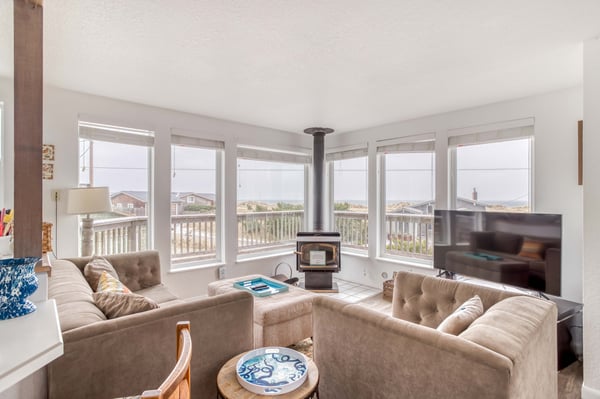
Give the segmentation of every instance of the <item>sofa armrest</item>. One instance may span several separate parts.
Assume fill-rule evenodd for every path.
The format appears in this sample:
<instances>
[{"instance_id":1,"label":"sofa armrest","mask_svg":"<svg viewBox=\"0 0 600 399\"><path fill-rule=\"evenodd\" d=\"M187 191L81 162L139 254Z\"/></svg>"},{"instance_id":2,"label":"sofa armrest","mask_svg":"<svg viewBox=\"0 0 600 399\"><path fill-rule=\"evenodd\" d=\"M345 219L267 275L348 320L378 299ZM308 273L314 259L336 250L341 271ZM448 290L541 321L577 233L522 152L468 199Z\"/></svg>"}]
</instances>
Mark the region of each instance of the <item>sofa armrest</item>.
<instances>
[{"instance_id":1,"label":"sofa armrest","mask_svg":"<svg viewBox=\"0 0 600 399\"><path fill-rule=\"evenodd\" d=\"M556 373L557 359L557 335L556 325L557 315L556 306L553 302L528 296L516 296L499 302L489 309L460 334L460 337L475 343L507 357L512 362L515 371L511 377L510 397L541 398L557 398L557 377Z\"/></svg>"},{"instance_id":2,"label":"sofa armrest","mask_svg":"<svg viewBox=\"0 0 600 399\"><path fill-rule=\"evenodd\" d=\"M561 292L561 250L558 248L547 248L545 252L545 262L546 260L545 269L545 292L554 295L560 296Z\"/></svg>"},{"instance_id":3,"label":"sofa armrest","mask_svg":"<svg viewBox=\"0 0 600 399\"><path fill-rule=\"evenodd\" d=\"M192 361L192 390L194 397L211 398L216 397L216 377L219 369L230 358L253 347L253 298L251 294L241 291L214 297L195 298L179 304L96 323L68 331L63 334L64 346L64 355L48 365L48 382L49 398L117 397L139 394L146 389L155 388L168 374L174 363L176 354L174 328L178 321L188 320L191 324L193 350Z\"/></svg>"},{"instance_id":4,"label":"sofa armrest","mask_svg":"<svg viewBox=\"0 0 600 399\"><path fill-rule=\"evenodd\" d=\"M507 357L467 340L423 326L385 315L355 304L349 304L327 297L318 297L313 304L313 325L314 357L320 373L319 392L321 397L354 398L425 398L444 397L467 398L504 397L495 393L508 392L513 364Z\"/></svg>"}]
</instances>

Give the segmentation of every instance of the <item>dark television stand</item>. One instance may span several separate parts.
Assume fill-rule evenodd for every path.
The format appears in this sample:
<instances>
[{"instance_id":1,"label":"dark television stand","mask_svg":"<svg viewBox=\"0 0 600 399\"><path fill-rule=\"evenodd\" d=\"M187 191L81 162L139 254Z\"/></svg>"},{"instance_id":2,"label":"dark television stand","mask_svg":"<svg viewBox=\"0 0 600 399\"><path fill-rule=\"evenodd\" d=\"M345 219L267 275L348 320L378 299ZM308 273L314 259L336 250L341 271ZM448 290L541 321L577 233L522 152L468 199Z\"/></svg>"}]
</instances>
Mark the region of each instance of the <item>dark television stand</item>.
<instances>
[{"instance_id":1,"label":"dark television stand","mask_svg":"<svg viewBox=\"0 0 600 399\"><path fill-rule=\"evenodd\" d=\"M543 295L547 299L555 303L557 307L557 350L558 370L563 369L578 359L582 354L582 322L583 304L567 300L563 298L545 294Z\"/></svg>"}]
</instances>

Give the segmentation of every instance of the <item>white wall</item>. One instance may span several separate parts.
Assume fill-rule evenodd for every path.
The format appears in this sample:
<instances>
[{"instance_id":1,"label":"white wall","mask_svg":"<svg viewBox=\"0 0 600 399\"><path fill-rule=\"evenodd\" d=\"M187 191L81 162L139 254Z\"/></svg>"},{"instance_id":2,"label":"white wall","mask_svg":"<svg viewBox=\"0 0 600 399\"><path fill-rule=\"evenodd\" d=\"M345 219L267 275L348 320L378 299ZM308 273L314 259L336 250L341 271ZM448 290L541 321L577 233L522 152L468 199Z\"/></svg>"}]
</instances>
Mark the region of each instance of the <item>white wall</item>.
<instances>
[{"instance_id":1,"label":"white wall","mask_svg":"<svg viewBox=\"0 0 600 399\"><path fill-rule=\"evenodd\" d=\"M2 145L2 158L0 161L0 206L13 209L13 194L12 190L14 178L12 170L14 141L13 135L14 127L13 123L14 119L14 109L13 105L14 91L12 80L6 82L0 78L0 102L3 102L4 111L2 125L3 130Z\"/></svg>"},{"instance_id":2,"label":"white wall","mask_svg":"<svg viewBox=\"0 0 600 399\"><path fill-rule=\"evenodd\" d=\"M78 142L77 123L80 115L85 115L87 120L100 121L111 124L155 131L154 210L154 221L156 226L170 226L170 197L161 193L170 193L171 170L170 132L172 128L182 129L198 136L225 141L225 235L230 237L237 230L236 211L236 144L248 144L281 149L299 149L311 152L311 139L306 135L280 131L163 109L50 87L44 87L44 144L55 144L54 179L43 181L43 219L54 224L57 244L54 249L59 258L78 255L78 217L65 214L66 205L64 192L57 204L51 199L51 190L63 190L78 186ZM207 283L217 279L216 266L175 273L166 273L168 267L163 267L163 280L181 296L205 295ZM225 240L225 257L228 277L239 276L251 273L262 273L270 275L280 260L293 261L292 255L236 263L236 240ZM3 206L11 206L12 202L13 149L12 138L12 80L0 78L0 101L4 101L7 112L7 147L3 181L8 175ZM161 263L166 266L169 262L170 229L157 227L154 239L154 247L161 252Z\"/></svg>"},{"instance_id":3,"label":"white wall","mask_svg":"<svg viewBox=\"0 0 600 399\"><path fill-rule=\"evenodd\" d=\"M600 182L597 175L600 170L600 158L598 154L600 150L600 115L598 111L600 107L600 38L584 42L584 91L583 95L584 107L584 152L583 156L584 164L583 180L584 184L583 210L584 218L583 286L584 306L583 317L584 381L582 389L582 399L600 398L600 329L600 289L600 192Z\"/></svg>"},{"instance_id":4,"label":"white wall","mask_svg":"<svg viewBox=\"0 0 600 399\"><path fill-rule=\"evenodd\" d=\"M374 148L378 140L436 132L436 195L439 208L446 207L445 195L448 191L447 164L447 139L449 130L527 118L535 118L534 159L534 198L533 207L535 212L559 213L563 215L562 296L580 302L582 298L582 242L583 238L582 187L577 185L577 121L582 119L582 88L574 88L542 95L385 125L349 133L327 136L327 147L333 147L367 143L371 158L375 156ZM394 263L383 260L346 255L343 259L341 277L353 281L360 281L380 288L384 279L381 274L385 272L391 277L393 270L415 270L432 273L432 269L424 269L407 264ZM377 217L374 206L369 206L369 232L376 232L371 221ZM378 172L372 167L369 171L369 182L376 182ZM374 234L370 234L369 247L375 246ZM376 196L371 192L369 199L371 204ZM370 184L371 189L375 188L375 184ZM370 166L375 164L371 159Z\"/></svg>"}]
</instances>

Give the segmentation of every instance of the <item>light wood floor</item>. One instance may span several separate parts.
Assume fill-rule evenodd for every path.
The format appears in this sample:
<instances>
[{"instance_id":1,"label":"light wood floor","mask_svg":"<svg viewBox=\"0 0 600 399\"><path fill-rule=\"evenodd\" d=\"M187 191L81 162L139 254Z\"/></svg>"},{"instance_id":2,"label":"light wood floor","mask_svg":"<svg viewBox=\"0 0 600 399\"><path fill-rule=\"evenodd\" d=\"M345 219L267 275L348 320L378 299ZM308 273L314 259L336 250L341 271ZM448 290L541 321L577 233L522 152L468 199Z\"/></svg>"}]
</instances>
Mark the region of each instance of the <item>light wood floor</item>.
<instances>
[{"instance_id":1,"label":"light wood floor","mask_svg":"<svg viewBox=\"0 0 600 399\"><path fill-rule=\"evenodd\" d=\"M583 362L577 361L558 372L558 399L581 399L581 389L583 381ZM382 294L378 294L361 300L358 304L369 308L373 310L391 315L392 307L391 299L383 298Z\"/></svg>"}]
</instances>

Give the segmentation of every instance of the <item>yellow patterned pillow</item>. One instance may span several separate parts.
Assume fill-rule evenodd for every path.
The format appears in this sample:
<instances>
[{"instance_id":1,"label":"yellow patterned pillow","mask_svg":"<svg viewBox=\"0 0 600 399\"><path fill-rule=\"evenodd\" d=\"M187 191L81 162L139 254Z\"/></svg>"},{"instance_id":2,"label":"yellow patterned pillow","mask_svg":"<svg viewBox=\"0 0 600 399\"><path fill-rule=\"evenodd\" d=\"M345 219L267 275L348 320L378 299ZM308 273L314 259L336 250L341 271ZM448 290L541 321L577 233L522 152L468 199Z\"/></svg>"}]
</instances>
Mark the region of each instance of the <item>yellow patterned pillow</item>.
<instances>
[{"instance_id":1,"label":"yellow patterned pillow","mask_svg":"<svg viewBox=\"0 0 600 399\"><path fill-rule=\"evenodd\" d=\"M523 242L521 249L518 255L519 256L531 258L537 260L542 260L544 251L545 250L545 246L543 242L533 240L525 239Z\"/></svg>"},{"instance_id":2,"label":"yellow patterned pillow","mask_svg":"<svg viewBox=\"0 0 600 399\"><path fill-rule=\"evenodd\" d=\"M99 277L96 292L105 292L128 293L132 292L122 283L116 278L104 270Z\"/></svg>"}]
</instances>

